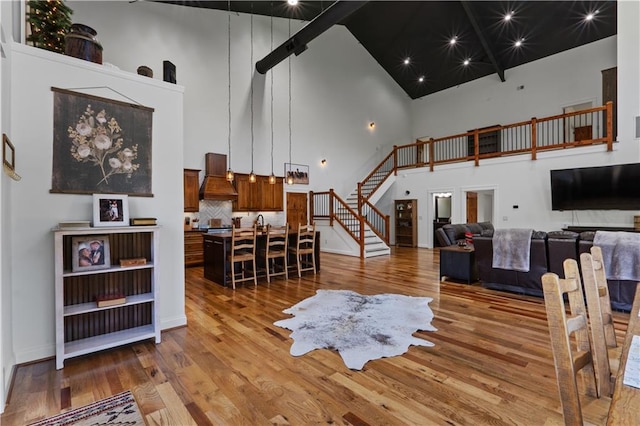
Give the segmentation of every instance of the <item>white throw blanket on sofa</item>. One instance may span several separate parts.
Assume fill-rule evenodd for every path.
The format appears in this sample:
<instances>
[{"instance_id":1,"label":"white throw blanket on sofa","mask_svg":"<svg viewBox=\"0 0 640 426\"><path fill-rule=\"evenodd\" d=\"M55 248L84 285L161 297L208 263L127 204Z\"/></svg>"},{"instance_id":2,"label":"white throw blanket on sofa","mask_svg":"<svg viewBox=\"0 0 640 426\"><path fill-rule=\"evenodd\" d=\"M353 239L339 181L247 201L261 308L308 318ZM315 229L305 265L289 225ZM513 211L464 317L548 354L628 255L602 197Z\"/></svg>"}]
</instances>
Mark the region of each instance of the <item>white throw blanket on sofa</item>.
<instances>
[{"instance_id":1,"label":"white throw blanket on sofa","mask_svg":"<svg viewBox=\"0 0 640 426\"><path fill-rule=\"evenodd\" d=\"M528 272L530 268L530 256L531 240L533 229L495 229L492 240L493 250L492 267L523 272Z\"/></svg>"},{"instance_id":2,"label":"white throw blanket on sofa","mask_svg":"<svg viewBox=\"0 0 640 426\"><path fill-rule=\"evenodd\" d=\"M621 280L640 281L640 233L625 232L597 231L594 236L593 245L600 247L602 251L604 267L608 279Z\"/></svg>"}]
</instances>

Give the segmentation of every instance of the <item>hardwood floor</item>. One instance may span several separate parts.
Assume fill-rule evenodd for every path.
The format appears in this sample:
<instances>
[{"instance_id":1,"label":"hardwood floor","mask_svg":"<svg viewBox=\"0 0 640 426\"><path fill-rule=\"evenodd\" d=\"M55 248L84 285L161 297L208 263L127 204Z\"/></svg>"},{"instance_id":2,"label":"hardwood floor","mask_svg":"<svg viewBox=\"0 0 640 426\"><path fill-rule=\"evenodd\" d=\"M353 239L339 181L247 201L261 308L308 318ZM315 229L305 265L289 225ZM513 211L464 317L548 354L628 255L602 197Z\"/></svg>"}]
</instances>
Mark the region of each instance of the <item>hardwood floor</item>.
<instances>
[{"instance_id":1,"label":"hardwood floor","mask_svg":"<svg viewBox=\"0 0 640 426\"><path fill-rule=\"evenodd\" d=\"M189 326L163 332L161 345L148 341L65 361L65 368L57 372L53 359L18 367L6 409L0 420L2 425L21 425L131 389L149 425L306 424L383 425L387 424L544 425L563 423L543 300L484 289L480 286L438 281L439 252L435 249L393 248L391 256L364 260L323 253L320 274L280 279L244 286L234 291L204 279L202 267L186 269L186 312ZM281 312L319 289L349 289L364 294L393 293L431 297L437 331L416 333L436 345L432 347L412 347L403 355L368 362L362 371L349 371L335 351L317 350L300 357L291 357L289 331L272 325L274 321L289 317ZM629 314L614 313L618 340L622 344ZM590 414L594 424L603 424L607 408L602 405Z\"/></svg>"}]
</instances>

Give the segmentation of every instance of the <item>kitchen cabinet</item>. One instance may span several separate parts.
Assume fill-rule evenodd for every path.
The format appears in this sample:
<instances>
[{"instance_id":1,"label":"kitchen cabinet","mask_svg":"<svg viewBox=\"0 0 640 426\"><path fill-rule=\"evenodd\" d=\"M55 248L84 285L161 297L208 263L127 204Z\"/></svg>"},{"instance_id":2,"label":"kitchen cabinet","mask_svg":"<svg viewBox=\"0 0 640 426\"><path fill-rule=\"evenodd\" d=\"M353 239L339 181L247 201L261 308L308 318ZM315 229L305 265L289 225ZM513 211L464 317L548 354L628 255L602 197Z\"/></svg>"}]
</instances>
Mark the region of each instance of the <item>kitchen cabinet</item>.
<instances>
[{"instance_id":1,"label":"kitchen cabinet","mask_svg":"<svg viewBox=\"0 0 640 426\"><path fill-rule=\"evenodd\" d=\"M56 369L62 369L66 359L142 340L152 339L160 344L161 336L157 310L157 301L159 226L134 226L128 227L54 229L55 330L56 352ZM78 260L77 250L81 243L93 240L106 240L104 251L105 257L109 262L98 268L92 267L83 270L72 267ZM134 259L138 262L120 265L123 259ZM104 299L108 302L98 307L97 300Z\"/></svg>"},{"instance_id":2,"label":"kitchen cabinet","mask_svg":"<svg viewBox=\"0 0 640 426\"><path fill-rule=\"evenodd\" d=\"M184 169L183 173L184 195L184 212L199 212L199 174L200 170L194 169Z\"/></svg>"},{"instance_id":3,"label":"kitchen cabinet","mask_svg":"<svg viewBox=\"0 0 640 426\"><path fill-rule=\"evenodd\" d=\"M184 261L186 267L195 266L199 266L203 264L203 232L198 230L190 231L184 231Z\"/></svg>"},{"instance_id":4,"label":"kitchen cabinet","mask_svg":"<svg viewBox=\"0 0 640 426\"><path fill-rule=\"evenodd\" d=\"M413 199L408 200L395 200L395 240L397 246L401 246L416 247L417 243L417 200Z\"/></svg>"},{"instance_id":5,"label":"kitchen cabinet","mask_svg":"<svg viewBox=\"0 0 640 426\"><path fill-rule=\"evenodd\" d=\"M238 194L237 200L233 202L233 211L282 211L284 207L283 198L284 194L283 177L277 177L275 185L268 182L269 176L257 176L255 183L249 183L249 175L243 174L236 174L234 180L235 187Z\"/></svg>"}]
</instances>

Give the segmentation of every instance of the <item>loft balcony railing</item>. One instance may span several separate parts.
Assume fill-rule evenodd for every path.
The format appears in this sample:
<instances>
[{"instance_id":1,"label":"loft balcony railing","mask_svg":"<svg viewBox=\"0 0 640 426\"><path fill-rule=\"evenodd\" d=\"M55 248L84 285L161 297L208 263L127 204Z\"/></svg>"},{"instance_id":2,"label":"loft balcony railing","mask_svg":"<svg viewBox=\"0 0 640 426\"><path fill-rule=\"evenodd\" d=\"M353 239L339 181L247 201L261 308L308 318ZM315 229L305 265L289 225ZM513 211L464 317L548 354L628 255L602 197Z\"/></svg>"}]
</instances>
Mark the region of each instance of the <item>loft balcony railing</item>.
<instances>
[{"instance_id":1,"label":"loft balcony railing","mask_svg":"<svg viewBox=\"0 0 640 426\"><path fill-rule=\"evenodd\" d=\"M450 136L425 140L418 139L415 143L394 147L391 153L361 182L357 184L358 201L357 210L348 208L348 214L354 216L348 220L337 217L333 205L344 201L335 201L336 195L331 191L323 193L311 193L311 213L313 218L328 217L332 226L334 218L342 224L345 220L353 227L360 226L359 230L349 229L352 236L361 243L361 256L364 242L364 227L365 221L377 235L388 244L389 240L389 216L381 213L369 202L370 198L391 174L396 174L401 169L427 167L433 172L438 165L473 161L475 166L479 166L481 160L514 155L530 154L532 160L537 160L537 152L564 149L603 144L607 144L607 151L613 151L613 102L608 102L603 106L542 118L533 118L527 121L505 125L497 125Z\"/></svg>"}]
</instances>

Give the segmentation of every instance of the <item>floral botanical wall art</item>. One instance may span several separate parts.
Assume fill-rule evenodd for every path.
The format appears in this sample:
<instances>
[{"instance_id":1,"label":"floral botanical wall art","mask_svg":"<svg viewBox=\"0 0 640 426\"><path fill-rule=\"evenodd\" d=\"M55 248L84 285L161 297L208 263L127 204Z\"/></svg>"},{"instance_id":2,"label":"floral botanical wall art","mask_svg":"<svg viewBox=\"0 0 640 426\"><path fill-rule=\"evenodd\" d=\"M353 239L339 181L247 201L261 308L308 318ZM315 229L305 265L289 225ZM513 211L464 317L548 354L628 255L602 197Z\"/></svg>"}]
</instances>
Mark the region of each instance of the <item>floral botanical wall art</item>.
<instances>
[{"instance_id":1,"label":"floral botanical wall art","mask_svg":"<svg viewBox=\"0 0 640 426\"><path fill-rule=\"evenodd\" d=\"M134 196L152 196L152 108L113 100L52 87L54 103L54 139L53 144L52 193L109 193L126 194Z\"/></svg>"}]
</instances>

